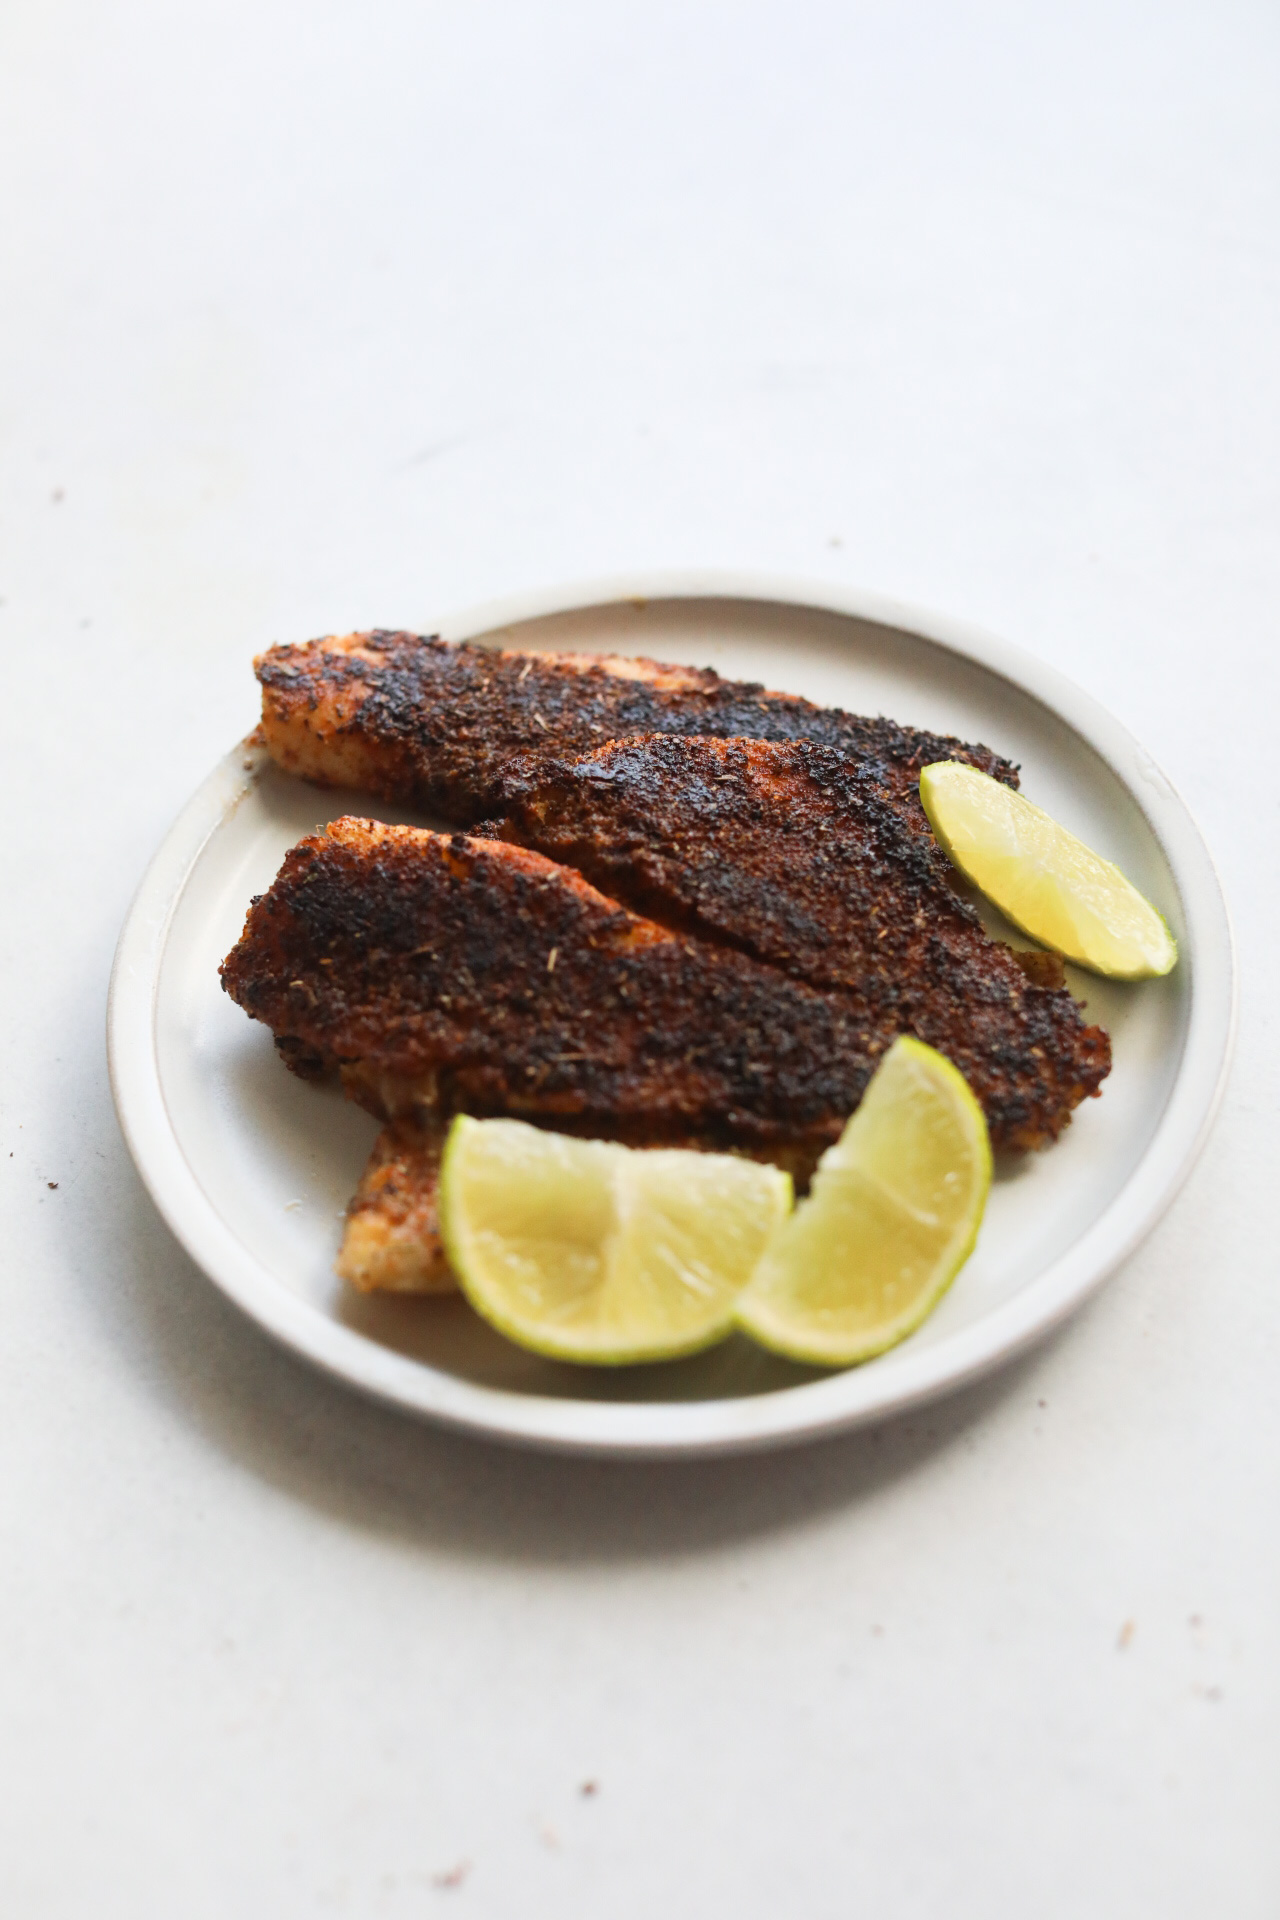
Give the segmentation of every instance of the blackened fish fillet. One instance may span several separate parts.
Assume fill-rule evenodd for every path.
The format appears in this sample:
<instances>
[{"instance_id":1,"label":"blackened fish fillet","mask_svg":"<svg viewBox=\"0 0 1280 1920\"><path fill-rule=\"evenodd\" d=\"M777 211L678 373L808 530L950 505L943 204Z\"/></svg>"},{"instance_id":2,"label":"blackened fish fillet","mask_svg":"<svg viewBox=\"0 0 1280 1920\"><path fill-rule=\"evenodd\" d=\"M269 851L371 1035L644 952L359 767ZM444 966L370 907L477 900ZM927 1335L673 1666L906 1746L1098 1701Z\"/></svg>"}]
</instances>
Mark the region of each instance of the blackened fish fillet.
<instances>
[{"instance_id":1,"label":"blackened fish fillet","mask_svg":"<svg viewBox=\"0 0 1280 1920\"><path fill-rule=\"evenodd\" d=\"M919 769L930 761L958 757L1016 787L1016 769L987 748L899 725L892 720L863 718L750 684L723 680L713 671L610 656L503 651L398 632L377 631L271 648L254 663L263 692L262 739L280 766L326 785L361 790L467 827L497 809L496 776L514 753L550 747L564 754L584 753L607 740L652 733L790 741L808 739L879 764L887 785L914 810Z\"/></svg>"},{"instance_id":2,"label":"blackened fish fillet","mask_svg":"<svg viewBox=\"0 0 1280 1920\"><path fill-rule=\"evenodd\" d=\"M533 755L500 778L504 814L478 831L518 843L579 871L601 891L660 924L742 953L839 1000L878 1044L909 1031L946 1054L965 1074L1002 1145L1035 1148L1056 1137L1076 1104L1098 1088L1111 1063L1104 1030L1087 1026L1069 992L1035 982L1054 975L1050 956L1020 956L987 936L930 833L908 818L875 766L820 745L653 737L609 744L580 759Z\"/></svg>"},{"instance_id":3,"label":"blackened fish fillet","mask_svg":"<svg viewBox=\"0 0 1280 1920\"><path fill-rule=\"evenodd\" d=\"M517 847L344 818L292 849L270 890L252 904L243 936L222 967L223 985L246 1011L270 1026L291 1065L305 1072L337 1067L351 1096L387 1117L410 1112L511 1114L637 1143L675 1138L814 1156L835 1138L861 1095L883 1044L839 1003L736 953L678 936L620 908L571 872Z\"/></svg>"},{"instance_id":4,"label":"blackened fish fillet","mask_svg":"<svg viewBox=\"0 0 1280 1920\"><path fill-rule=\"evenodd\" d=\"M407 1112L512 1114L636 1143L676 1138L788 1158L800 1173L842 1130L880 1056L906 1023L893 995L818 988L729 945L719 945L628 911L570 870L516 845L344 819L292 849L270 891L252 904L241 939L222 967L223 985L246 1011L270 1026L287 1058L302 1071L338 1067L351 1094L388 1118ZM1007 954L1007 975L990 963L971 985L983 1001L984 1042L963 1059L998 1146L1028 1146L1055 1134L1075 1101L1101 1076L1106 1036L1075 1021L1077 1055L1062 1047L1058 1074L1048 1072L1044 1002ZM995 945L957 916L976 953Z\"/></svg>"}]
</instances>

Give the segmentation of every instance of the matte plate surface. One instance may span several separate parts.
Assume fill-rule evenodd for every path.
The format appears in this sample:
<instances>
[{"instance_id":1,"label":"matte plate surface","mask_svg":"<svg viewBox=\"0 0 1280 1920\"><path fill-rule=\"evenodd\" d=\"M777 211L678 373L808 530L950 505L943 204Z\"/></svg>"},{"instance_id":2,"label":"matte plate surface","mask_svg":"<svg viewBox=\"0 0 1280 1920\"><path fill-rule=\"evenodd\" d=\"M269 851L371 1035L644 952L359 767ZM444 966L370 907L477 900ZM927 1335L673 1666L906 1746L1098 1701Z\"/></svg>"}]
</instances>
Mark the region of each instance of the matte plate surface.
<instances>
[{"instance_id":1,"label":"matte plate surface","mask_svg":"<svg viewBox=\"0 0 1280 1920\"><path fill-rule=\"evenodd\" d=\"M1069 972L1069 985L1113 1035L1114 1072L1052 1150L1000 1166L977 1249L936 1313L908 1342L863 1367L835 1375L792 1366L739 1340L687 1361L620 1371L572 1369L522 1353L481 1324L460 1299L359 1298L331 1274L343 1213L376 1132L376 1122L332 1092L303 1084L278 1063L268 1030L249 1021L220 990L216 967L238 936L250 897L268 887L289 845L344 811L414 821L365 797L328 794L280 774L260 752L238 747L210 774L176 823L146 876L119 941L108 1019L113 1087L124 1135L157 1206L196 1262L266 1330L334 1375L402 1408L490 1436L543 1447L616 1454L691 1455L783 1444L873 1420L968 1380L1047 1332L1135 1247L1182 1184L1209 1126L1225 1076L1234 1018L1234 964L1228 919L1209 853L1181 802L1145 752L1093 701L1050 669L982 633L863 594L751 578L685 575L612 582L543 594L439 623L445 637L538 648L613 651L702 665L826 703L980 740L1022 764L1024 792L1126 872L1165 914L1181 945L1181 964L1168 979L1128 987ZM992 916L992 930L1028 944Z\"/></svg>"}]
</instances>

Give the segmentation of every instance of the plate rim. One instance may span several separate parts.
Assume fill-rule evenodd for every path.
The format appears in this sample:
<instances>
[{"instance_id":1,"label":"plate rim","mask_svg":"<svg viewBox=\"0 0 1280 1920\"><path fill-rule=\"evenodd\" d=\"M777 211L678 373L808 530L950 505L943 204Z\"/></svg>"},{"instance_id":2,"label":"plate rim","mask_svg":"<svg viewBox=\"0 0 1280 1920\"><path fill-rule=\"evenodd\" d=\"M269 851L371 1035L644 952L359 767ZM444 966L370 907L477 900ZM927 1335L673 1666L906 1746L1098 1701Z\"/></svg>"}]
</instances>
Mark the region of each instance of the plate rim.
<instances>
[{"instance_id":1,"label":"plate rim","mask_svg":"<svg viewBox=\"0 0 1280 1920\"><path fill-rule=\"evenodd\" d=\"M1223 887L1203 835L1175 788L1143 747L1100 703L1055 668L974 624L859 588L742 570L680 569L641 572L541 587L468 607L424 627L452 640L488 635L550 615L631 602L725 599L836 614L899 630L994 673L1064 723L1104 761L1143 815L1175 876L1195 956L1183 1051L1164 1110L1139 1165L1083 1235L1024 1288L974 1325L899 1363L878 1391L872 1366L769 1393L721 1400L624 1403L517 1393L460 1380L333 1321L284 1287L220 1217L179 1145L165 1106L156 1045L156 999L169 930L184 888L210 837L250 790L242 742L216 764L181 810L149 864L121 929L106 1005L108 1068L119 1124L139 1175L170 1230L201 1270L266 1332L331 1376L386 1404L479 1437L550 1451L630 1458L691 1458L799 1444L897 1415L972 1382L1048 1335L1135 1251L1185 1183L1214 1123L1229 1073L1239 1007L1235 943Z\"/></svg>"}]
</instances>

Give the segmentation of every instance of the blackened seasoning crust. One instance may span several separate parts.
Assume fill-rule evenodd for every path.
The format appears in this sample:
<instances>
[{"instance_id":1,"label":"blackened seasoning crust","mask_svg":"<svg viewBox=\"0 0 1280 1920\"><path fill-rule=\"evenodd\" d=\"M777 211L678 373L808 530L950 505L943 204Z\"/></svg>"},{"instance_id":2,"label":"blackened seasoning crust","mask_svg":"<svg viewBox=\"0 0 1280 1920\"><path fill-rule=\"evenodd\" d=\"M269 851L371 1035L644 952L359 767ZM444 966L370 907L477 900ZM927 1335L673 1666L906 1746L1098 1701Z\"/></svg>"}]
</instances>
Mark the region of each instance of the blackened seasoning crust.
<instances>
[{"instance_id":1,"label":"blackened seasoning crust","mask_svg":"<svg viewBox=\"0 0 1280 1920\"><path fill-rule=\"evenodd\" d=\"M575 761L547 754L511 764L501 781L504 814L478 831L533 849L580 872L603 892L662 925L741 952L823 992L836 991L879 1045L906 1030L939 1049L962 1070L1007 1144L1040 1145L1056 1135L1078 1100L1097 1089L1110 1066L1109 1042L1101 1029L1085 1027L1078 1005L1061 986L1061 969L1031 964L985 934L971 906L956 890L954 869L922 822L917 826L873 762L852 760L823 745L653 737L613 743Z\"/></svg>"},{"instance_id":2,"label":"blackened seasoning crust","mask_svg":"<svg viewBox=\"0 0 1280 1920\"><path fill-rule=\"evenodd\" d=\"M501 813L476 828L479 836L513 841L581 872L594 886L647 917L738 948L816 986L888 994L918 971L923 937L957 933L969 947L989 949L972 908L955 887L955 871L927 828L906 814L878 765L814 744L648 736L608 743L587 756L527 755L510 763L498 781Z\"/></svg>"},{"instance_id":3,"label":"blackened seasoning crust","mask_svg":"<svg viewBox=\"0 0 1280 1920\"><path fill-rule=\"evenodd\" d=\"M577 873L511 844L343 819L292 849L270 891L252 904L242 938L221 969L226 991L308 1063L340 1069L349 1091L379 1113L502 1113L639 1142L678 1139L778 1156L800 1170L839 1135L886 1046L908 1023L894 998L811 984L736 948L638 916L600 893ZM1007 978L984 955L992 944L960 914L955 921L973 940L956 964L974 969L966 988L979 1022L965 1066L998 1145L1029 1146L1051 1137L1107 1069L1106 1035L1065 1018L1057 996L1034 989L1011 959Z\"/></svg>"},{"instance_id":4,"label":"blackened seasoning crust","mask_svg":"<svg viewBox=\"0 0 1280 1920\"><path fill-rule=\"evenodd\" d=\"M347 1090L376 1111L505 1114L572 1124L599 1135L657 1139L704 1134L714 1143L762 1146L793 1141L814 1154L836 1137L874 1067L874 1038L863 1041L846 1010L735 953L677 937L606 900L578 876L521 848L344 818L291 850L272 888L251 907L243 937L222 967L223 984L245 1010L342 1073Z\"/></svg>"},{"instance_id":5,"label":"blackened seasoning crust","mask_svg":"<svg viewBox=\"0 0 1280 1920\"><path fill-rule=\"evenodd\" d=\"M399 632L377 631L270 649L254 663L263 691L262 738L280 766L329 786L359 789L467 827L498 809L497 775L514 753L549 748L567 755L584 753L610 739L646 734L815 742L878 765L885 783L914 810L919 769L932 760L961 759L1016 787L1015 767L984 747L898 725L893 720L863 718L748 683L723 680L713 671L608 656L502 651Z\"/></svg>"}]
</instances>

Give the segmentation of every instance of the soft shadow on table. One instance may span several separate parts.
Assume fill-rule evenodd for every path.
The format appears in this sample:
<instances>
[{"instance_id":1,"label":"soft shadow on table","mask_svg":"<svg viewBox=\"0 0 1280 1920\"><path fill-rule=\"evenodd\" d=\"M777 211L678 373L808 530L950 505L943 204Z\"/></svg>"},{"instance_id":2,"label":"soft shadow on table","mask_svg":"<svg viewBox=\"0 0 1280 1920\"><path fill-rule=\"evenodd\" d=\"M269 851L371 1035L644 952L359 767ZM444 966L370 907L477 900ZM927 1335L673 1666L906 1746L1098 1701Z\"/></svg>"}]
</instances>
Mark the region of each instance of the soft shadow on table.
<instances>
[{"instance_id":1,"label":"soft shadow on table","mask_svg":"<svg viewBox=\"0 0 1280 1920\"><path fill-rule=\"evenodd\" d=\"M134 1174L121 1145L103 1266L82 1278L121 1365L132 1371L139 1392L154 1395L227 1455L288 1494L353 1526L432 1550L464 1551L505 1560L569 1564L680 1556L794 1526L873 1498L962 1438L1003 1400L1025 1389L1026 1362L910 1416L832 1440L764 1454L695 1462L595 1461L533 1453L452 1434L372 1403L282 1351L220 1295L172 1238Z\"/></svg>"}]
</instances>

